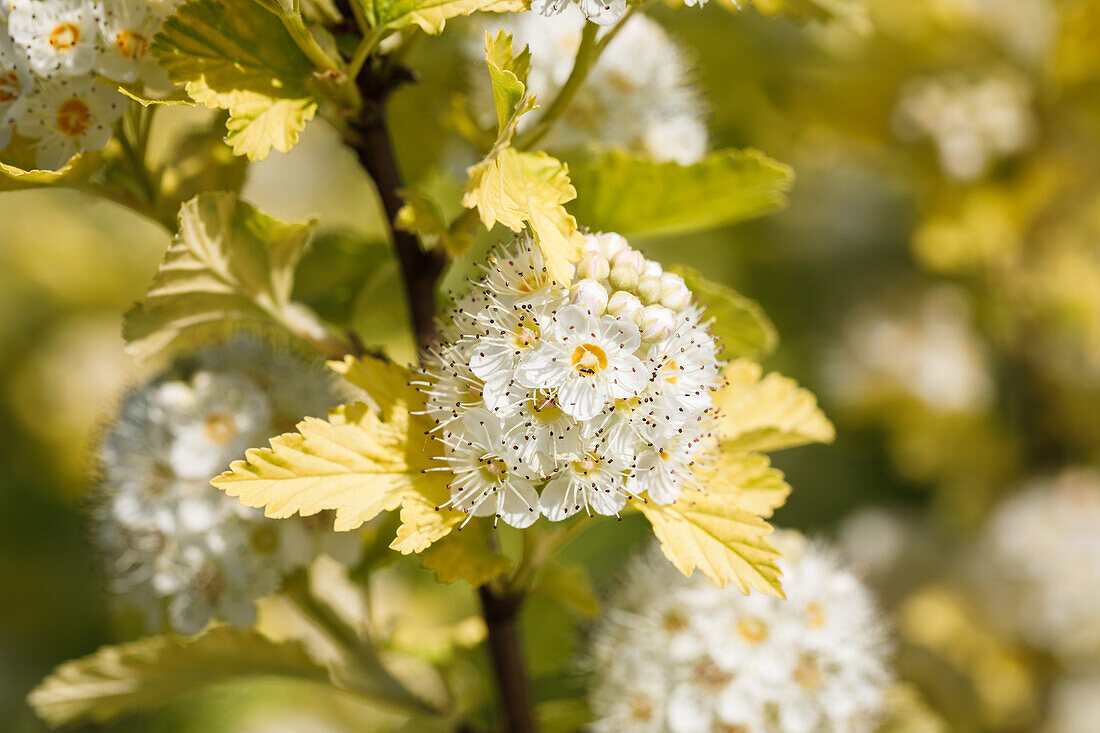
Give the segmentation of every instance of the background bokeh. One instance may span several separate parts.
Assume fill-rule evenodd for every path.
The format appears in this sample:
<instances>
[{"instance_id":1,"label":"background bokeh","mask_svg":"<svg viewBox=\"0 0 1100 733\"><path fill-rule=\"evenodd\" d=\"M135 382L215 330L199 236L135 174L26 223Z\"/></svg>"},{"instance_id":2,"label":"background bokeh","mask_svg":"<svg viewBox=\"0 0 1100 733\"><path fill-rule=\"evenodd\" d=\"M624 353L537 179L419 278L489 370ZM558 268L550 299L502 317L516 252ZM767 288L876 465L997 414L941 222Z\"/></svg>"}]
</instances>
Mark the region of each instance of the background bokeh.
<instances>
[{"instance_id":1,"label":"background bokeh","mask_svg":"<svg viewBox=\"0 0 1100 733\"><path fill-rule=\"evenodd\" d=\"M766 364L812 388L839 429L836 444L797 449L774 457L796 489L776 524L836 538L879 593L899 635L898 669L953 731L1078 731L1053 722L1063 708L1097 696L1068 694L1059 681L1091 674L1018 636L989 609L979 578L998 583L980 551L984 525L1004 499L1033 482L1096 462L1100 439L1100 26L1100 3L1088 0L869 0L865 21L807 25L750 11L651 9L693 61L713 147L755 147L794 167L798 177L786 211L769 218L699 235L633 242L652 258L689 264L760 302L778 327L782 345ZM134 364L122 351L121 314L143 295L169 240L165 231L121 208L70 191L32 191L0 195L0 675L0 729L40 730L22 698L54 665L130 634L114 622L88 538L89 448L122 391L153 367ZM299 271L297 297L401 359L413 356L395 270L372 187L335 134L318 121L293 151L252 166L244 192L247 199L281 219L320 216L323 229ZM396 144L408 180L441 186L439 160L458 170L471 160L451 134L450 98L468 86L471 71L456 60L476 29L474 22L455 22L441 40L421 44L409 61L422 78L393 98ZM111 730L350 731L340 704L313 713L307 691L273 684L221 690L115 726ZM394 636L430 655L463 645L463 623L476 609L467 588L438 588L409 562L398 562L380 582L381 615L408 616ZM581 638L567 612L538 597L526 613L535 678L568 689L567 669ZM567 551L592 568L597 587L613 581L626 556L647 534L630 519L587 531ZM435 608L447 630L427 632ZM462 287L462 266L447 276L450 288ZM576 714L563 705L562 727Z\"/></svg>"}]
</instances>

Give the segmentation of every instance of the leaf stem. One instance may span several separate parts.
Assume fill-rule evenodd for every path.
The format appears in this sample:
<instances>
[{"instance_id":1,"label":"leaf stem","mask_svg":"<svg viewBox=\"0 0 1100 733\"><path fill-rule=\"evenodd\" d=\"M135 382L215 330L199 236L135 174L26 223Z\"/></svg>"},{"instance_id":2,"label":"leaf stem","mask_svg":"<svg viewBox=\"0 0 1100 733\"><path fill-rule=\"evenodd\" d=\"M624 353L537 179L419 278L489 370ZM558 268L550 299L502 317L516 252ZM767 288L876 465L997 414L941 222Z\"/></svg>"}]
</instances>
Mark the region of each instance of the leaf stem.
<instances>
[{"instance_id":1,"label":"leaf stem","mask_svg":"<svg viewBox=\"0 0 1100 733\"><path fill-rule=\"evenodd\" d=\"M291 10L280 12L279 16L284 26L302 51L318 69L327 72L335 72L343 75L344 71L338 60L332 58L320 45L312 33L306 26L300 10L300 0L294 0Z\"/></svg>"}]
</instances>

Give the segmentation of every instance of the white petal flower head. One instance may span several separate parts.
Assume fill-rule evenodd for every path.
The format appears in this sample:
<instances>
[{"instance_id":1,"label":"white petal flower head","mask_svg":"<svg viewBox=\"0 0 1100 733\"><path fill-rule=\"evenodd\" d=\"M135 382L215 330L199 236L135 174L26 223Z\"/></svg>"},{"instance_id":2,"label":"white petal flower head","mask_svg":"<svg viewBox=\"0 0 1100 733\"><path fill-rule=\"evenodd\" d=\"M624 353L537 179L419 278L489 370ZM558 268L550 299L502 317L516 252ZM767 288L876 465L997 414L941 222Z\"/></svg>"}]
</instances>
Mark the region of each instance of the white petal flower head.
<instances>
[{"instance_id":1,"label":"white petal flower head","mask_svg":"<svg viewBox=\"0 0 1100 733\"><path fill-rule=\"evenodd\" d=\"M550 137L549 145L566 148L588 145L594 140L605 146L662 161L675 161L686 165L699 161L707 151L707 132L700 95L692 79L691 65L681 48L658 23L639 13L627 19L607 46ZM623 0L579 0L580 11L567 0L535 1L530 12L495 16L483 24L484 29L494 33L499 27L513 35L516 49L528 45L532 53L527 87L541 99L553 97L568 80L588 16L594 23L615 22L623 12ZM472 84L488 99L490 95L484 71L482 40L472 41L466 47L476 73ZM520 120L520 131L534 123L537 115L530 115Z\"/></svg>"},{"instance_id":2,"label":"white petal flower head","mask_svg":"<svg viewBox=\"0 0 1100 733\"><path fill-rule=\"evenodd\" d=\"M103 49L98 58L97 69L103 76L119 82L132 82L137 80L152 81L160 79L159 67L149 51L153 38L172 9L172 5L151 0L96 0L94 7Z\"/></svg>"},{"instance_id":3,"label":"white petal flower head","mask_svg":"<svg viewBox=\"0 0 1100 733\"><path fill-rule=\"evenodd\" d=\"M95 65L99 50L96 17L90 0L18 0L12 4L8 20L8 29L15 44L24 50L35 73L41 77L78 76L91 71Z\"/></svg>"},{"instance_id":4,"label":"white petal flower head","mask_svg":"<svg viewBox=\"0 0 1100 733\"><path fill-rule=\"evenodd\" d=\"M484 277L456 306L442 342L428 354L424 379L417 383L427 396L426 414L436 422L434 432L446 447L444 460L457 477L451 484L451 506L476 515L494 515L519 527L531 523L531 506L554 522L578 512L615 516L631 496L663 503L674 502L694 479L692 464L713 445L708 430L714 410L712 391L720 385L717 346L681 277L666 274L617 234L586 235L585 256L577 265L577 279L569 289L552 282L530 237L522 237L492 254Z\"/></svg>"},{"instance_id":5,"label":"white petal flower head","mask_svg":"<svg viewBox=\"0 0 1100 733\"><path fill-rule=\"evenodd\" d=\"M0 151L9 144L14 127L24 112L27 98L32 90L34 81L22 51L16 49L7 34L0 33Z\"/></svg>"},{"instance_id":6,"label":"white petal flower head","mask_svg":"<svg viewBox=\"0 0 1100 733\"><path fill-rule=\"evenodd\" d=\"M127 395L98 452L101 466L101 497L97 510L97 538L108 567L111 586L128 606L141 610L151 630L167 626L180 633L198 633L212 618L245 625L255 619L254 600L276 591L283 577L305 565L322 552L347 563L356 559L360 540L351 532L335 538L330 519L319 517L272 521L210 486L209 480L250 447L260 445L277 433L278 392L327 393L328 408L344 400L331 386L336 381L319 366L274 350L253 339L237 339L177 362L165 373ZM258 365L280 365L268 375Z\"/></svg>"},{"instance_id":7,"label":"white petal flower head","mask_svg":"<svg viewBox=\"0 0 1100 733\"><path fill-rule=\"evenodd\" d=\"M990 520L980 550L981 567L976 570L993 617L1030 645L1072 661L1100 659L1100 473L1091 468L1070 469L1052 478L1037 481L1000 505Z\"/></svg>"},{"instance_id":8,"label":"white petal flower head","mask_svg":"<svg viewBox=\"0 0 1100 733\"><path fill-rule=\"evenodd\" d=\"M590 697L598 732L645 730L696 733L731 729L748 733L868 733L876 729L885 705L884 694L892 679L886 661L888 648L884 626L868 593L824 546L789 540L790 550L780 563L789 600L760 595L742 596L735 588L717 588L700 578L682 579L655 550L637 559L594 636L590 662L597 681ZM638 689L637 678L644 669L643 680L657 679L661 682Z\"/></svg>"},{"instance_id":9,"label":"white petal flower head","mask_svg":"<svg viewBox=\"0 0 1100 733\"><path fill-rule=\"evenodd\" d=\"M122 95L89 76L40 81L26 103L26 109L17 125L18 134L35 140L36 163L40 168L53 170L60 169L77 153L103 149L110 139L113 125L124 113L128 100Z\"/></svg>"}]
</instances>

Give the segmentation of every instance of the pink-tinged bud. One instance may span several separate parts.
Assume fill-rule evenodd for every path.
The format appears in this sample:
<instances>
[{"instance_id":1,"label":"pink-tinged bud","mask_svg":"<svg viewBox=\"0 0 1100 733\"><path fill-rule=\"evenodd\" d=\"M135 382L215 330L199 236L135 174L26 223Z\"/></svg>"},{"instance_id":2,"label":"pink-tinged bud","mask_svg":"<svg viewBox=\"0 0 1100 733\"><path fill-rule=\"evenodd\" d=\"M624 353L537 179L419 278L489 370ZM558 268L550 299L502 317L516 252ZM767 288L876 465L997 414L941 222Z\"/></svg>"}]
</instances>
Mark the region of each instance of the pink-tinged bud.
<instances>
[{"instance_id":1,"label":"pink-tinged bud","mask_svg":"<svg viewBox=\"0 0 1100 733\"><path fill-rule=\"evenodd\" d=\"M679 311L691 304L692 294L680 276L670 273L665 273L661 279L660 300L662 305L675 311Z\"/></svg>"},{"instance_id":2,"label":"pink-tinged bud","mask_svg":"<svg viewBox=\"0 0 1100 733\"><path fill-rule=\"evenodd\" d=\"M643 303L648 304L654 303L660 299L661 291L661 281L659 277L647 275L640 278L635 291Z\"/></svg>"},{"instance_id":3,"label":"pink-tinged bud","mask_svg":"<svg viewBox=\"0 0 1100 733\"><path fill-rule=\"evenodd\" d=\"M643 307L638 298L631 293L620 290L612 294L607 305L607 312L612 315L632 321L637 324L641 323Z\"/></svg>"},{"instance_id":4,"label":"pink-tinged bud","mask_svg":"<svg viewBox=\"0 0 1100 733\"><path fill-rule=\"evenodd\" d=\"M640 325L642 339L649 341L655 341L665 338L675 327L675 318L672 311L660 305L649 305L644 308Z\"/></svg>"},{"instance_id":5,"label":"pink-tinged bud","mask_svg":"<svg viewBox=\"0 0 1100 733\"><path fill-rule=\"evenodd\" d=\"M583 256L577 266L577 276L581 278L590 279L600 281L607 279L610 273L610 265L606 257L598 251L593 251Z\"/></svg>"},{"instance_id":6,"label":"pink-tinged bud","mask_svg":"<svg viewBox=\"0 0 1100 733\"><path fill-rule=\"evenodd\" d=\"M608 280L613 289L623 291L632 291L638 285L638 271L628 264L623 264L612 265Z\"/></svg>"},{"instance_id":7,"label":"pink-tinged bud","mask_svg":"<svg viewBox=\"0 0 1100 733\"><path fill-rule=\"evenodd\" d=\"M608 304L608 294L606 288L594 279L584 279L575 283L570 289L570 304L582 306L593 314L598 316L603 314Z\"/></svg>"}]
</instances>

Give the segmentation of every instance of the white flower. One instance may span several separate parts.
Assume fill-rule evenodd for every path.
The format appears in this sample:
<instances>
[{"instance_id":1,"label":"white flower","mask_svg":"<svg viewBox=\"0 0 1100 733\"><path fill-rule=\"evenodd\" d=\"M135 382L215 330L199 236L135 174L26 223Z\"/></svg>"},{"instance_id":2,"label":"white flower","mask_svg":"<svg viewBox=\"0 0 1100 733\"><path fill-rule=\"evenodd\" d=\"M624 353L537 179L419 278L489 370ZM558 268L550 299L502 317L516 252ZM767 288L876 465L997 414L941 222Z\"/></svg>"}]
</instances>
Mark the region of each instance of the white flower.
<instances>
[{"instance_id":1,"label":"white flower","mask_svg":"<svg viewBox=\"0 0 1100 733\"><path fill-rule=\"evenodd\" d=\"M1027 643L1070 660L1100 660L1100 472L1085 468L1067 470L1052 478L1038 481L1003 503L989 521L980 549L981 566L975 570L993 617Z\"/></svg>"},{"instance_id":2,"label":"white flower","mask_svg":"<svg viewBox=\"0 0 1100 733\"><path fill-rule=\"evenodd\" d=\"M1031 91L1025 79L1010 75L999 75L976 79L956 75L916 80L905 89L894 113L896 131L903 139L916 140L926 137L931 138L937 146L941 165L949 176L962 180L974 179L984 173L992 161L999 157L1007 157L1024 150L1034 137L1036 123L1031 111Z\"/></svg>"},{"instance_id":3,"label":"white flower","mask_svg":"<svg viewBox=\"0 0 1100 733\"><path fill-rule=\"evenodd\" d=\"M91 71L95 65L99 49L95 15L91 2L87 0L17 0L12 4L8 20L8 29L15 44L24 50L35 73L42 77L77 76Z\"/></svg>"},{"instance_id":4,"label":"white flower","mask_svg":"<svg viewBox=\"0 0 1100 733\"><path fill-rule=\"evenodd\" d=\"M822 547L815 544L802 548L793 545L780 563L788 600L760 595L743 596L734 588L718 589L700 578L683 579L653 551L637 559L594 636L590 662L596 683L591 695L596 731L671 731L675 733L708 733L715 730L735 730L750 733L858 733L874 731L884 707L884 691L892 680L886 664L887 643L883 624L867 591Z\"/></svg>"},{"instance_id":5,"label":"white flower","mask_svg":"<svg viewBox=\"0 0 1100 733\"><path fill-rule=\"evenodd\" d=\"M685 165L699 161L707 152L707 132L698 90L693 83L689 63L681 49L658 23L638 13L629 18L602 54L549 138L550 145L566 148L588 145L594 142L661 161L674 161ZM530 91L537 94L540 100L552 99L569 77L585 23L583 16L565 0L556 3L532 4L532 12L494 16L482 25L487 30L504 29L513 35L515 48L531 47L531 66L527 80ZM491 99L485 76L482 47L484 34L466 46L475 70L474 87L485 99ZM621 2L605 12L603 2L584 2L582 6L598 12L601 18L622 8ZM538 114L528 115L519 121L521 130L534 123ZM550 14L564 10L551 18L540 17L537 13Z\"/></svg>"},{"instance_id":6,"label":"white flower","mask_svg":"<svg viewBox=\"0 0 1100 733\"><path fill-rule=\"evenodd\" d=\"M26 64L26 60L22 53L15 49L8 34L0 33L0 151L9 144L14 127L24 111L27 97L33 86L33 79Z\"/></svg>"},{"instance_id":7,"label":"white flower","mask_svg":"<svg viewBox=\"0 0 1100 733\"><path fill-rule=\"evenodd\" d=\"M626 0L577 0L580 11L585 18L600 25L612 25L620 19L625 11L626 5ZM550 17L559 15L570 4L569 0L533 0L530 10L540 15Z\"/></svg>"},{"instance_id":8,"label":"white flower","mask_svg":"<svg viewBox=\"0 0 1100 733\"><path fill-rule=\"evenodd\" d=\"M146 81L161 81L161 74L155 60L149 51L153 38L160 28L165 18L172 9L172 4L157 2L153 0L95 0L94 8L103 45L96 67L103 76L121 82L132 82L140 78Z\"/></svg>"},{"instance_id":9,"label":"white flower","mask_svg":"<svg viewBox=\"0 0 1100 733\"><path fill-rule=\"evenodd\" d=\"M674 502L694 480L693 462L707 455L714 391L719 383L717 346L681 277L667 274L616 234L586 235L585 255L577 267L578 280L568 289L550 281L532 239L522 237L491 255L485 277L456 304L442 342L428 352L424 377L415 383L427 396L425 412L436 424L432 432L445 446L443 459L458 478L451 482L451 506L476 515L494 515L519 527L534 521L532 507L555 522L578 512L617 515L630 496L662 503Z\"/></svg>"},{"instance_id":10,"label":"white flower","mask_svg":"<svg viewBox=\"0 0 1100 733\"><path fill-rule=\"evenodd\" d=\"M317 366L264 346L255 339L239 338L189 358L178 359L171 369L126 397L98 452L102 470L101 497L97 511L99 544L108 563L112 590L143 612L151 629L167 625L181 633L197 633L213 618L240 624L251 623L256 613L252 601L277 591L282 578L324 553L344 562L353 562L360 546L354 533L335 534L317 517L275 521L212 488L208 481L250 448L281 432L275 422L283 396L327 394L327 407L342 401L329 374Z\"/></svg>"},{"instance_id":11,"label":"white flower","mask_svg":"<svg viewBox=\"0 0 1100 733\"><path fill-rule=\"evenodd\" d=\"M1070 677L1057 681L1051 693L1048 718L1041 729L1041 733L1094 733L1100 716L1100 676L1094 674Z\"/></svg>"},{"instance_id":12,"label":"white flower","mask_svg":"<svg viewBox=\"0 0 1100 733\"><path fill-rule=\"evenodd\" d=\"M34 139L37 166L46 169L60 169L77 153L102 149L110 139L113 125L123 114L128 103L125 97L89 76L40 81L26 103L26 110L17 124L17 130L23 136Z\"/></svg>"}]
</instances>

